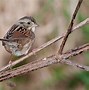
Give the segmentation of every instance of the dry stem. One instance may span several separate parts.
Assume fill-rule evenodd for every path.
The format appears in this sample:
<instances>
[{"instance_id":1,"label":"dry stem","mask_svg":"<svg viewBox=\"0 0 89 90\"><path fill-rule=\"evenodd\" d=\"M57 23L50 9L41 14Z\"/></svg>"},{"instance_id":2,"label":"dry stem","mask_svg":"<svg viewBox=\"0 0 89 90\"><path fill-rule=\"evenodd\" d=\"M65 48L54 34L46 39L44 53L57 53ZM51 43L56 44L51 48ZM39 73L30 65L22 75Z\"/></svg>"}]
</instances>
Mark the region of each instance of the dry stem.
<instances>
[{"instance_id":1,"label":"dry stem","mask_svg":"<svg viewBox=\"0 0 89 90\"><path fill-rule=\"evenodd\" d=\"M64 37L62 42L58 51L58 54L62 54L63 49L68 38L68 37L72 30L75 18L81 5L83 0L79 0L75 10L74 12L70 23L66 33Z\"/></svg>"}]
</instances>

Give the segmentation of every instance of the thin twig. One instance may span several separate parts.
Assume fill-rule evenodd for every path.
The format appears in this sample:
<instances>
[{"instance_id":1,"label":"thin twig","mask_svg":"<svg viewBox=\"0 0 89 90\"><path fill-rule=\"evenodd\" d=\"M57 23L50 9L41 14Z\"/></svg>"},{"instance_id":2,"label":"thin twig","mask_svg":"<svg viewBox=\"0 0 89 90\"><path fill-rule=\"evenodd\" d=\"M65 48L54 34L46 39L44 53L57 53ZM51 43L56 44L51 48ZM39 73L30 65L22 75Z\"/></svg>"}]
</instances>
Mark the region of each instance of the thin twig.
<instances>
[{"instance_id":1,"label":"thin twig","mask_svg":"<svg viewBox=\"0 0 89 90\"><path fill-rule=\"evenodd\" d=\"M66 33L60 46L60 49L58 50L58 54L62 54L63 49L68 38L68 37L72 30L75 18L81 5L83 0L79 0L74 12L70 23Z\"/></svg>"},{"instance_id":2,"label":"thin twig","mask_svg":"<svg viewBox=\"0 0 89 90\"><path fill-rule=\"evenodd\" d=\"M23 61L27 58L33 55L35 54L33 53L36 53L49 46L54 43L63 38L65 34L61 35L63 36L59 36L53 39L42 45L38 48L34 50L34 51L23 57L19 59L14 61L14 62L11 63L13 64L9 64L1 68L0 71L1 73L1 71L9 69L10 66L12 66L12 67L19 63ZM86 19L77 25L71 30L74 31L83 26L89 23L89 18Z\"/></svg>"},{"instance_id":3,"label":"thin twig","mask_svg":"<svg viewBox=\"0 0 89 90\"><path fill-rule=\"evenodd\" d=\"M69 59L67 58L71 57L81 54L81 53L89 50L89 43L83 45L70 50L70 51L67 52L62 54L64 59Z\"/></svg>"},{"instance_id":4,"label":"thin twig","mask_svg":"<svg viewBox=\"0 0 89 90\"><path fill-rule=\"evenodd\" d=\"M70 60L62 59L64 60L59 61L64 64L65 64L79 68L86 71L89 71L89 66L82 65L77 63L75 63Z\"/></svg>"}]
</instances>

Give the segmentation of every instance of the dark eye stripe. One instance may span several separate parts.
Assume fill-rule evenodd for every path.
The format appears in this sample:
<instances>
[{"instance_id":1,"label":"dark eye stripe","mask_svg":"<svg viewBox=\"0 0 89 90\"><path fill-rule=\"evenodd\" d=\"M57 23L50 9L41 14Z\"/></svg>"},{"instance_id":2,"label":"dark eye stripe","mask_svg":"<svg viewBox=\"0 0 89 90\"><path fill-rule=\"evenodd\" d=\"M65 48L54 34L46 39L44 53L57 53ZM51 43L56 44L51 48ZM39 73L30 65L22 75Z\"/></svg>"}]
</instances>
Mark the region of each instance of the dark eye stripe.
<instances>
[{"instance_id":1,"label":"dark eye stripe","mask_svg":"<svg viewBox=\"0 0 89 90\"><path fill-rule=\"evenodd\" d=\"M20 24L23 24L25 22L20 22Z\"/></svg>"}]
</instances>

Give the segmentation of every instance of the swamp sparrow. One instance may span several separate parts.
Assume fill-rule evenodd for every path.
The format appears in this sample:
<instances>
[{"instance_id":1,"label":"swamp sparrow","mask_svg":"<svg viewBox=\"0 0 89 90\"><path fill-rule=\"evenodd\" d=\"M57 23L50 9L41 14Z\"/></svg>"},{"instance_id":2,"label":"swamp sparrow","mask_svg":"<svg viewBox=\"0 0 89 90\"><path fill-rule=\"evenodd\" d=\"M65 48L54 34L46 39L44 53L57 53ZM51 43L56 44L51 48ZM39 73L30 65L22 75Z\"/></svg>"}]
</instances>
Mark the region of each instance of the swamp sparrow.
<instances>
[{"instance_id":1,"label":"swamp sparrow","mask_svg":"<svg viewBox=\"0 0 89 90\"><path fill-rule=\"evenodd\" d=\"M6 34L3 39L6 39L2 41L2 45L5 47L6 51L7 51L13 55L18 56L20 56L28 54L28 53L32 46L35 38L35 33L34 35L35 29L37 26L38 26L34 18L32 17L27 16L20 18L10 29Z\"/></svg>"}]
</instances>

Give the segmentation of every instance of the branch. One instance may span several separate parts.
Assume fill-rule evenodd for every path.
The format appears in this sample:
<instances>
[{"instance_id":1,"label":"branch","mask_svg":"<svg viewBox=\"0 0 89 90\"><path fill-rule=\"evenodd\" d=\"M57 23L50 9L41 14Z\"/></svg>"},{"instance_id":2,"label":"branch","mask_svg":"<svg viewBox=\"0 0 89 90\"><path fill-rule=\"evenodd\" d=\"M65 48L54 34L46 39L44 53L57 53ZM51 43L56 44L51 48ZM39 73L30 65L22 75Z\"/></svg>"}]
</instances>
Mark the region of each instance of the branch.
<instances>
[{"instance_id":1,"label":"branch","mask_svg":"<svg viewBox=\"0 0 89 90\"><path fill-rule=\"evenodd\" d=\"M18 75L24 74L38 69L49 66L50 65L59 63L66 64L76 67L77 67L84 70L89 71L89 67L87 66L81 65L77 63L71 62L69 59L70 57L75 56L85 51L89 50L89 44L87 44L80 46L65 53L62 53L64 47L68 37L70 33L76 29L77 29L88 23L89 23L89 18L88 18L79 24L75 27L73 29L73 26L74 20L78 11L83 0L79 0L79 1L76 8L74 13L70 24L68 28L67 33L60 37L57 37L44 44L27 55L19 59L11 64L9 64L6 66L0 69L1 72L0 73L0 82L6 80L10 78L15 77ZM34 55L34 53L36 53L41 50L54 43L61 39L62 37L63 39L63 40L59 50L58 53L59 54L58 57L56 55L52 55L48 57L42 58L44 59L36 60L34 61L29 63L13 69L11 70L7 70L11 65L12 66L14 66L18 63L24 60L32 55ZM3 71L4 70L6 70L8 71Z\"/></svg>"},{"instance_id":2,"label":"branch","mask_svg":"<svg viewBox=\"0 0 89 90\"><path fill-rule=\"evenodd\" d=\"M68 38L68 37L72 30L75 18L81 5L83 0L79 0L79 1L74 12L70 23L66 33L60 46L60 49L58 50L58 54L62 54L63 49Z\"/></svg>"},{"instance_id":3,"label":"branch","mask_svg":"<svg viewBox=\"0 0 89 90\"><path fill-rule=\"evenodd\" d=\"M69 60L63 59L61 62L61 63L69 65L75 67L82 69L82 70L89 71L89 66L82 65L77 63L75 63Z\"/></svg>"},{"instance_id":4,"label":"branch","mask_svg":"<svg viewBox=\"0 0 89 90\"><path fill-rule=\"evenodd\" d=\"M75 55L81 54L81 53L89 50L89 43L83 45L70 50L71 51L69 51L65 53L63 53L63 57L64 59L68 59L70 57L77 56Z\"/></svg>"},{"instance_id":5,"label":"branch","mask_svg":"<svg viewBox=\"0 0 89 90\"><path fill-rule=\"evenodd\" d=\"M35 54L33 53L36 53L47 47L61 39L66 35L64 34L61 36L59 36L53 39L42 45L38 48L34 50L34 51L23 57L19 59L14 61L14 62L11 63L13 64L9 64L5 66L0 69L0 72L4 70L6 70L10 68L11 65L12 67L19 63L23 61L29 57L33 55ZM89 18L86 19L77 25L71 30L74 31L83 26L89 23Z\"/></svg>"},{"instance_id":6,"label":"branch","mask_svg":"<svg viewBox=\"0 0 89 90\"><path fill-rule=\"evenodd\" d=\"M16 76L24 74L35 70L40 69L44 67L46 67L53 64L61 63L69 65L76 67L77 67L84 70L89 71L89 67L87 66L82 65L72 62L69 60L64 59L61 57L59 58L54 55L47 57L43 59L35 61L32 62L19 67L15 69L11 70L4 71L0 73L0 82L11 78L13 77L17 77Z\"/></svg>"},{"instance_id":7,"label":"branch","mask_svg":"<svg viewBox=\"0 0 89 90\"><path fill-rule=\"evenodd\" d=\"M0 81L6 80L10 78L15 77L18 75L24 74L28 72L36 70L41 68L46 67L52 64L60 63L67 64L72 66L77 67L84 70L89 71L89 67L87 66L82 65L69 61L71 60L66 60L73 56L77 55L85 51L89 50L89 44L84 44L86 45L83 45L77 48L73 49L72 50L65 53L61 55L59 55L59 57L54 56L56 55L52 55L48 57L44 58L40 60L36 60L32 62L19 67L15 69L11 70L4 71L0 73Z\"/></svg>"}]
</instances>

